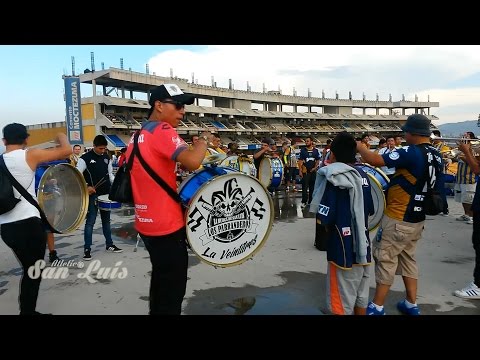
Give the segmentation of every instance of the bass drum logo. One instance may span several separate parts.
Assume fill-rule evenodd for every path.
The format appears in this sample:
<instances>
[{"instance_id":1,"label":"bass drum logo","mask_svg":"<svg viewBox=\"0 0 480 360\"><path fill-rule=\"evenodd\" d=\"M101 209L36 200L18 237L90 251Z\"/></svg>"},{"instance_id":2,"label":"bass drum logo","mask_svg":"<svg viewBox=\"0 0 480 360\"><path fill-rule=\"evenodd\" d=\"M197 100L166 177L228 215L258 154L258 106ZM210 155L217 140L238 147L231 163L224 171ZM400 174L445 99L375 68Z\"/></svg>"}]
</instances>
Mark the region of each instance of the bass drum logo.
<instances>
[{"instance_id":1,"label":"bass drum logo","mask_svg":"<svg viewBox=\"0 0 480 360\"><path fill-rule=\"evenodd\" d=\"M201 187L194 196L187 213L187 237L193 251L204 261L215 266L228 266L240 264L252 256L263 244L270 232L273 220L273 204L271 198L257 179L241 173L233 172L215 178Z\"/></svg>"}]
</instances>

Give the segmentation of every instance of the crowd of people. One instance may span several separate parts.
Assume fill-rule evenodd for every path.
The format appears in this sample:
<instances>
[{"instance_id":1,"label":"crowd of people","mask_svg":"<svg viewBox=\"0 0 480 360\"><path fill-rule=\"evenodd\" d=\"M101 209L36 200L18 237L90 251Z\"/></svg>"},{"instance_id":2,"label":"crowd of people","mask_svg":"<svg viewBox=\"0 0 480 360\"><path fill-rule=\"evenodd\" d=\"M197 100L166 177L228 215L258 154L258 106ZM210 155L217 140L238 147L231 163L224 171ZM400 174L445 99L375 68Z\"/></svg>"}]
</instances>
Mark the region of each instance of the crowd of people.
<instances>
[{"instance_id":1,"label":"crowd of people","mask_svg":"<svg viewBox=\"0 0 480 360\"><path fill-rule=\"evenodd\" d=\"M297 192L297 178L302 184L302 207L315 214L321 237L324 241L328 259L326 305L331 314L385 315L384 304L396 275L401 275L405 286L405 298L397 304L398 311L408 315L420 315L417 302L418 270L415 254L417 243L421 239L425 224L424 202L429 187L439 188L445 170L441 146L431 143L430 120L422 114L409 115L402 128L407 146L401 146L396 136L389 136L380 141L378 150L371 151L368 135L358 139L345 132L340 133L322 149L317 148L312 137L305 137L305 146L296 152L295 145L285 140L279 148L271 138L263 138L261 146L253 155L252 161L258 172L262 160L266 158L280 159L283 169L284 191ZM189 173L200 169L205 159L213 155L237 156L242 154L234 141L223 147L219 135L208 131L192 136L190 146L179 136L176 129L185 112L185 105L193 104L193 96L183 93L175 84L160 85L152 91L149 101L150 107L148 118L117 159L118 166L133 158L130 174L135 210L135 227L149 254L152 269L149 293L149 314L181 314L187 283L188 257L184 208L151 175L138 155L175 192L178 186L177 167ZM81 154L81 145L70 146L65 134L57 134L58 147L50 149L27 149L29 135L25 126L15 123L4 126L3 135L6 152L2 155L6 167L24 188L35 198L34 178L37 167L52 161L64 160L76 167L83 177L87 186L89 199L84 231L83 260L92 260L92 234L98 211L98 197L109 193L114 177L112 160L107 154L107 139L102 135L95 136L91 150ZM42 221L39 211L22 197L13 210L0 215L1 238L13 251L23 268L19 300L21 314L37 314L36 305L41 278L31 279L27 271L36 261L44 258L47 243L51 262L59 258L54 249L53 235ZM472 154L468 142L458 145L464 154L457 178L457 199L464 207L466 224L474 223L472 239L475 255L474 281L454 294L469 299L480 299L480 191L474 179L480 172L480 163ZM390 181L385 192L386 207L376 239L370 239L367 220L374 212L371 182L358 160L384 170ZM110 226L110 211L100 211L106 251L116 253L124 251L113 243ZM370 267L374 269L376 287L373 299L369 299ZM448 205L442 211L448 216ZM272 194L276 189L271 187L267 188Z\"/></svg>"}]
</instances>

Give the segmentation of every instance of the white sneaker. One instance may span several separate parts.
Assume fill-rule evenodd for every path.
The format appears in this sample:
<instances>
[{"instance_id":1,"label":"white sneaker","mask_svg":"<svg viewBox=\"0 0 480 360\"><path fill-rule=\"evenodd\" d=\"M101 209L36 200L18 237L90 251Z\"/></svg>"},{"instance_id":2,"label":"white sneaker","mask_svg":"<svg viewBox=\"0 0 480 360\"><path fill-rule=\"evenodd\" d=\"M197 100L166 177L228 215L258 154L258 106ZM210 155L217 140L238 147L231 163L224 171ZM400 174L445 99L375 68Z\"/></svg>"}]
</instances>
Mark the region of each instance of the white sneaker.
<instances>
[{"instance_id":1,"label":"white sneaker","mask_svg":"<svg viewBox=\"0 0 480 360\"><path fill-rule=\"evenodd\" d=\"M469 221L470 219L470 217L464 214L464 215L459 216L461 217L456 218L457 221Z\"/></svg>"},{"instance_id":2,"label":"white sneaker","mask_svg":"<svg viewBox=\"0 0 480 360\"><path fill-rule=\"evenodd\" d=\"M478 287L472 282L464 288L460 290L456 290L454 293L455 296L466 299L480 299L480 288Z\"/></svg>"},{"instance_id":3,"label":"white sneaker","mask_svg":"<svg viewBox=\"0 0 480 360\"><path fill-rule=\"evenodd\" d=\"M473 218L471 217L470 216L468 221L465 222L468 224L473 224Z\"/></svg>"}]
</instances>

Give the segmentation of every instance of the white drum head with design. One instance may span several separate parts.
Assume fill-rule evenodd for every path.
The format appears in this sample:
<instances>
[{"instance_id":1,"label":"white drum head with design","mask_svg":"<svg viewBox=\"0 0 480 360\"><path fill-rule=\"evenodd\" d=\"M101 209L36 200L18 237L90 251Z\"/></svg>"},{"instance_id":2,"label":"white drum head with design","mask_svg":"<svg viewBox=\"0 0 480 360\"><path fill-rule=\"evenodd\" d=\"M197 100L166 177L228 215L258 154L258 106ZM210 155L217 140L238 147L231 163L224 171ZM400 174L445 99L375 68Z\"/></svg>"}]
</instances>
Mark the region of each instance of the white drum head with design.
<instances>
[{"instance_id":1,"label":"white drum head with design","mask_svg":"<svg viewBox=\"0 0 480 360\"><path fill-rule=\"evenodd\" d=\"M369 228L370 232L370 236L372 236L372 230L375 230L380 224L383 217L384 212L386 205L385 197L382 186L378 180L371 174L367 173L369 177L371 185L371 193L374 206L374 216L369 216L368 223Z\"/></svg>"},{"instance_id":2,"label":"white drum head with design","mask_svg":"<svg viewBox=\"0 0 480 360\"><path fill-rule=\"evenodd\" d=\"M218 176L203 185L197 191L189 205L186 215L186 225L187 239L192 249L201 260L213 266L226 267L240 264L252 257L263 245L269 235L273 221L273 203L271 198L257 179L239 172L234 172Z\"/></svg>"}]
</instances>

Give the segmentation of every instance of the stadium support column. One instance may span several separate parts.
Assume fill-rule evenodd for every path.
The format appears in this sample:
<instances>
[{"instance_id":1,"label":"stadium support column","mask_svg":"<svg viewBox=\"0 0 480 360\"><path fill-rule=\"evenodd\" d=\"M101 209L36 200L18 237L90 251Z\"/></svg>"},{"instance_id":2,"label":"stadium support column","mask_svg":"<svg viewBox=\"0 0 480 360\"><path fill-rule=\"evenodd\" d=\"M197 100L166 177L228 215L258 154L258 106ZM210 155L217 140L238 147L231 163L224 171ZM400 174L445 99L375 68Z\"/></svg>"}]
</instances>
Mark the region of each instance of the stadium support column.
<instances>
[{"instance_id":1,"label":"stadium support column","mask_svg":"<svg viewBox=\"0 0 480 360\"><path fill-rule=\"evenodd\" d=\"M100 132L100 128L98 125L97 118L97 114L96 103L97 105L96 96L96 80L94 79L92 79L92 90L93 108L93 117L95 126L96 134L99 134Z\"/></svg>"}]
</instances>

